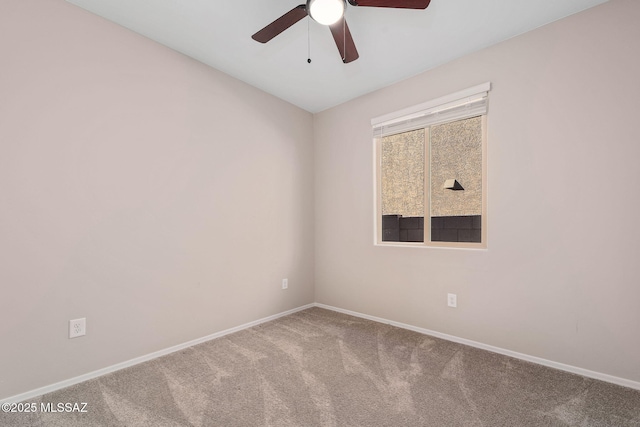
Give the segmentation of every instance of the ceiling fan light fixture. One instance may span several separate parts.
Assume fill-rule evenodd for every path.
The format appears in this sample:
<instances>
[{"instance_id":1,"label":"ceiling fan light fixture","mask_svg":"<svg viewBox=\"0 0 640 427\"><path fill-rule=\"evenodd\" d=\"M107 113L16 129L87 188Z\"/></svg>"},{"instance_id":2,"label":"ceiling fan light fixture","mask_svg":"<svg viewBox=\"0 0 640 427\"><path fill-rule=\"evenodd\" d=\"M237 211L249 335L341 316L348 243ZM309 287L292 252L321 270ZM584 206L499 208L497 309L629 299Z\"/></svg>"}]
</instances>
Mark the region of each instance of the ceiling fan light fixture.
<instances>
[{"instance_id":1,"label":"ceiling fan light fixture","mask_svg":"<svg viewBox=\"0 0 640 427\"><path fill-rule=\"evenodd\" d=\"M332 25L342 18L344 14L346 5L344 0L307 0L307 9L309 16L317 22L323 25Z\"/></svg>"}]
</instances>

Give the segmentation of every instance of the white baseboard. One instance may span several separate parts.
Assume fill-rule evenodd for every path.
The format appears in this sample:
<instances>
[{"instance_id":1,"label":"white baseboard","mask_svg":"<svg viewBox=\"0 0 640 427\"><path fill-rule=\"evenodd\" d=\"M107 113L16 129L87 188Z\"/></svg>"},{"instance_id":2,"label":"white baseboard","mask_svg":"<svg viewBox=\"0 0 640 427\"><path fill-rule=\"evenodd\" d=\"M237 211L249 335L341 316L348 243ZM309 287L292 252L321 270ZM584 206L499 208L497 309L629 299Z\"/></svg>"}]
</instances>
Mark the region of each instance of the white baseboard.
<instances>
[{"instance_id":1,"label":"white baseboard","mask_svg":"<svg viewBox=\"0 0 640 427\"><path fill-rule=\"evenodd\" d=\"M313 306L330 310L401 328L450 341L504 355L545 366L591 378L638 390L640 390L640 382L626 379L561 363L513 351L474 341L406 324L335 307L319 303L315 303Z\"/></svg>"},{"instance_id":2,"label":"white baseboard","mask_svg":"<svg viewBox=\"0 0 640 427\"><path fill-rule=\"evenodd\" d=\"M313 303L283 312L225 330L200 338L180 344L139 357L101 369L66 380L17 395L4 399L0 399L0 404L19 402L27 400L71 386L92 379L129 367L172 353L176 352L189 347L258 325L282 317L313 307Z\"/></svg>"},{"instance_id":3,"label":"white baseboard","mask_svg":"<svg viewBox=\"0 0 640 427\"><path fill-rule=\"evenodd\" d=\"M0 399L0 404L24 401L86 381L178 351L208 341L295 313L313 307L317 307L330 310L405 329L489 351L587 377L634 389L640 390L640 382L630 380L569 365L481 343L447 334L389 320L319 303L312 303L238 326L136 358L85 374L4 399Z\"/></svg>"}]
</instances>

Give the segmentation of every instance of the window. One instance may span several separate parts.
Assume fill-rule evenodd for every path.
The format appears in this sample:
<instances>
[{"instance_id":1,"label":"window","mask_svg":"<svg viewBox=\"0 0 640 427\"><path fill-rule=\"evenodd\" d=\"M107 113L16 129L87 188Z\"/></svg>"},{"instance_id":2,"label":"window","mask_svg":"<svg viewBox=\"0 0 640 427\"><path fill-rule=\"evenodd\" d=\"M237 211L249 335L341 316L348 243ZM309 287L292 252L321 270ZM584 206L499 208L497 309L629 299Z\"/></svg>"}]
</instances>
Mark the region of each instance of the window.
<instances>
[{"instance_id":1,"label":"window","mask_svg":"<svg viewBox=\"0 0 640 427\"><path fill-rule=\"evenodd\" d=\"M375 145L376 175L376 244L486 248L486 114L490 84L486 83L454 94L372 120Z\"/></svg>"}]
</instances>

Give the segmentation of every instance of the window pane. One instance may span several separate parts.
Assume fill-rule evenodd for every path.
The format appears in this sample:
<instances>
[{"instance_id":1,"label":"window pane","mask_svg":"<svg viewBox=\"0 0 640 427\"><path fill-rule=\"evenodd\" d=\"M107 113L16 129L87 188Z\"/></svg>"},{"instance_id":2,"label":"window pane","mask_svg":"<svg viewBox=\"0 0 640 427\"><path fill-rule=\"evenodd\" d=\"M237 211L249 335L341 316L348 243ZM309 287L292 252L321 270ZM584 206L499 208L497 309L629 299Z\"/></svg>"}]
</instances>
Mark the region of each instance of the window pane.
<instances>
[{"instance_id":1,"label":"window pane","mask_svg":"<svg viewBox=\"0 0 640 427\"><path fill-rule=\"evenodd\" d=\"M382 241L424 242L424 220L425 136L425 129L417 130L384 137L381 142L381 194L382 216Z\"/></svg>"},{"instance_id":2,"label":"window pane","mask_svg":"<svg viewBox=\"0 0 640 427\"><path fill-rule=\"evenodd\" d=\"M474 117L468 119L432 126L430 130L430 188L431 241L456 242L481 242L482 188L482 117Z\"/></svg>"}]
</instances>

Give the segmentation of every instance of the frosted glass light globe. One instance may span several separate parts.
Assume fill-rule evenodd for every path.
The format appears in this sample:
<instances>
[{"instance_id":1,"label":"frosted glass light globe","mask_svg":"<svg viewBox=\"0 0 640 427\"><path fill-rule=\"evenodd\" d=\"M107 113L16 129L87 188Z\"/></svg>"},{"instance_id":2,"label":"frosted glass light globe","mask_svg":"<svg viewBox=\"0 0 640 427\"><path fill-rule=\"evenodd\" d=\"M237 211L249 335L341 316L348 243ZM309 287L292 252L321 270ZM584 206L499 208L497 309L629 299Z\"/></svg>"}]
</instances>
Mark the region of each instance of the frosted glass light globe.
<instances>
[{"instance_id":1,"label":"frosted glass light globe","mask_svg":"<svg viewBox=\"0 0 640 427\"><path fill-rule=\"evenodd\" d=\"M344 15L345 7L345 0L307 0L307 10L312 19L323 25L331 25L335 23Z\"/></svg>"}]
</instances>

